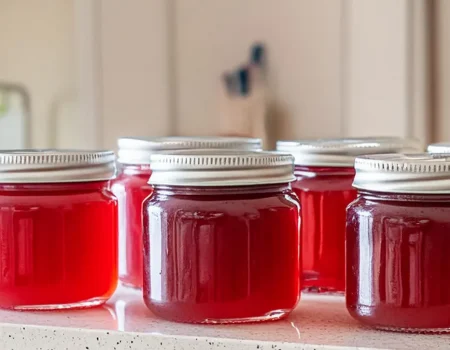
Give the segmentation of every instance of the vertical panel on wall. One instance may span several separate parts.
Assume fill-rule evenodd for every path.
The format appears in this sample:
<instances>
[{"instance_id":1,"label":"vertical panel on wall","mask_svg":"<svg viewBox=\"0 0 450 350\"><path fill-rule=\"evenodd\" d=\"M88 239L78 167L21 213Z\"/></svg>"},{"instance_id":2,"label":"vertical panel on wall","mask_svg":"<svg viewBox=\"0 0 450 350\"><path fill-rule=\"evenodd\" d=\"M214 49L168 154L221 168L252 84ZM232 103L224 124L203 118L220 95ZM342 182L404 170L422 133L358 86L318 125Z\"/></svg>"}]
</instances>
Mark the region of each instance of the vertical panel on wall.
<instances>
[{"instance_id":1,"label":"vertical panel on wall","mask_svg":"<svg viewBox=\"0 0 450 350\"><path fill-rule=\"evenodd\" d=\"M436 0L434 11L435 27L434 34L436 35L434 39L435 61L435 83L436 85L434 90L436 94L434 101L436 103L435 108L436 115L433 131L434 141L450 141L450 52L450 2L446 0Z\"/></svg>"},{"instance_id":2,"label":"vertical panel on wall","mask_svg":"<svg viewBox=\"0 0 450 350\"><path fill-rule=\"evenodd\" d=\"M432 69L431 34L430 11L432 10L429 0L413 0L410 5L411 7L410 30L411 31L409 56L410 62L409 76L410 76L409 82L411 98L411 120L409 134L421 140L425 143L430 143L432 135L432 115L433 110L432 103Z\"/></svg>"},{"instance_id":3,"label":"vertical panel on wall","mask_svg":"<svg viewBox=\"0 0 450 350\"><path fill-rule=\"evenodd\" d=\"M117 136L150 136L165 135L170 132L171 125L170 118L170 71L168 27L169 5L171 1L161 0L134 0L130 1L114 0L102 0L100 20L101 25L102 107L102 113L103 147L115 147Z\"/></svg>"},{"instance_id":4,"label":"vertical panel on wall","mask_svg":"<svg viewBox=\"0 0 450 350\"><path fill-rule=\"evenodd\" d=\"M102 100L101 81L102 77L101 72L101 55L100 30L101 26L100 17L100 2L88 0L79 0L75 2L75 27L77 59L77 92L79 104L78 110L79 116L77 116L79 122L78 126L82 128L82 135L79 139L80 146L93 149L102 147L102 135L101 112Z\"/></svg>"},{"instance_id":5,"label":"vertical panel on wall","mask_svg":"<svg viewBox=\"0 0 450 350\"><path fill-rule=\"evenodd\" d=\"M425 9L424 0L401 0L397 1L383 0L346 0L346 24L345 29L346 51L344 55L345 66L344 87L344 123L346 136L388 135L413 136L423 139L428 137L428 128L426 111L428 110L428 70L426 46L426 14L419 12Z\"/></svg>"},{"instance_id":6,"label":"vertical panel on wall","mask_svg":"<svg viewBox=\"0 0 450 350\"><path fill-rule=\"evenodd\" d=\"M409 99L407 82L408 50L408 21L407 0L392 1L388 0L371 0L365 1L347 0L347 36L347 45L346 60L347 64L345 109L346 131L348 136L382 134L406 135L408 129Z\"/></svg>"},{"instance_id":7,"label":"vertical panel on wall","mask_svg":"<svg viewBox=\"0 0 450 350\"><path fill-rule=\"evenodd\" d=\"M282 138L336 136L341 133L341 98L340 94L341 80L340 70L341 46L341 1L312 1L286 0L282 1L262 0L231 0L227 1L177 0L175 4L175 37L177 116L177 133L182 134L214 134L216 130L218 110L217 100L221 74L226 70L233 69L248 60L249 46L255 41L264 41L268 47L269 75L269 84L277 105L276 124L277 128L275 137Z\"/></svg>"},{"instance_id":8,"label":"vertical panel on wall","mask_svg":"<svg viewBox=\"0 0 450 350\"><path fill-rule=\"evenodd\" d=\"M61 1L45 0L39 1L16 0L12 1L1 1L0 12L0 21L1 25L0 34L0 82L10 84L19 85L27 90L31 97L31 146L43 148L52 146L50 142L52 132L51 128L54 115L54 106L61 104L67 95L74 94L76 76L73 69L75 63L74 22L73 16L74 8L74 1ZM22 104L22 98L17 102Z\"/></svg>"}]
</instances>

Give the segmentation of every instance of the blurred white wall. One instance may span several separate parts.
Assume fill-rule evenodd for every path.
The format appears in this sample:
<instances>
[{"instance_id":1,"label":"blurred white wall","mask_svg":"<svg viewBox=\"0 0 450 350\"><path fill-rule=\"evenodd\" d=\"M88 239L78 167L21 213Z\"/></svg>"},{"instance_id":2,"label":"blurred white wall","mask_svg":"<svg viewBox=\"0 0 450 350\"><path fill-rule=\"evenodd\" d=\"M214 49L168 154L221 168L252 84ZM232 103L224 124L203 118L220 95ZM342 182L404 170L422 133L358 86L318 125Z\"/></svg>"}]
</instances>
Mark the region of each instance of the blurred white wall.
<instances>
[{"instance_id":1,"label":"blurred white wall","mask_svg":"<svg viewBox=\"0 0 450 350\"><path fill-rule=\"evenodd\" d=\"M174 15L175 31L174 38L176 50L176 74L177 132L192 135L198 133L210 134L216 131L217 102L219 78L225 69L231 69L248 60L250 45L255 41L263 41L268 46L269 82L272 95L278 105L279 110L275 117L278 137L290 138L301 137L336 136L341 134L341 78L340 74L341 60L341 1L317 0L313 1L295 0L274 1L270 0L245 0L212 1L192 0L190 1L175 1Z\"/></svg>"},{"instance_id":2,"label":"blurred white wall","mask_svg":"<svg viewBox=\"0 0 450 350\"><path fill-rule=\"evenodd\" d=\"M75 93L76 83L76 73L75 69L77 62L75 55L74 38L74 31L73 0L56 1L52 0L0 0L0 81L23 84L29 91L31 95L32 123L31 139L33 147L50 147L52 142L52 119L60 117L69 120L76 117L74 111L75 105L72 101L76 99ZM58 109L61 116L55 116Z\"/></svg>"},{"instance_id":3,"label":"blurred white wall","mask_svg":"<svg viewBox=\"0 0 450 350\"><path fill-rule=\"evenodd\" d=\"M117 0L99 0L97 9L99 30L98 36L101 47L99 62L101 69L100 76L102 93L100 97L102 118L101 127L101 135L104 145L111 148L115 147L117 136L154 136L171 134L171 120L170 122L172 83L170 72L172 67L169 52L171 43L168 34L168 5L171 0L133 0L129 1Z\"/></svg>"},{"instance_id":4,"label":"blurred white wall","mask_svg":"<svg viewBox=\"0 0 450 350\"><path fill-rule=\"evenodd\" d=\"M430 135L429 96L429 84L428 37L426 31L429 26L426 0L379 0L373 1L345 0L344 37L344 63L342 81L345 127L344 133L353 136L387 135L412 136L427 141Z\"/></svg>"},{"instance_id":5,"label":"blurred white wall","mask_svg":"<svg viewBox=\"0 0 450 350\"><path fill-rule=\"evenodd\" d=\"M430 96L429 83L433 81L443 97L449 80L445 63L449 45L439 44L439 81L430 76L430 26L429 19L430 3L425 0L245 0L210 1L192 0L39 0L0 0L0 43L0 79L25 84L31 92L33 116L32 142L34 147L115 147L115 139L122 135L214 134L217 130L218 86L221 72L236 66L247 59L249 46L255 41L264 41L268 49L270 90L277 104L276 123L272 128L276 138L295 138L381 134L420 137L450 138L445 132L447 108L446 98L441 97L437 102ZM444 0L438 0L440 40L444 40L450 12Z\"/></svg>"},{"instance_id":6,"label":"blurred white wall","mask_svg":"<svg viewBox=\"0 0 450 350\"><path fill-rule=\"evenodd\" d=\"M268 49L270 89L277 106L276 121L271 130L277 138L304 138L337 136L384 135L414 136L425 140L429 138L428 87L427 37L425 33L427 26L426 0L332 0L245 0L212 1L190 0L133 0L125 2L118 0L102 0L100 13L102 50L103 127L105 145L112 147L117 136L125 134L145 135L166 134L215 134L217 129L218 88L220 76L224 71L235 67L247 59L249 47L254 41L264 41Z\"/></svg>"}]
</instances>

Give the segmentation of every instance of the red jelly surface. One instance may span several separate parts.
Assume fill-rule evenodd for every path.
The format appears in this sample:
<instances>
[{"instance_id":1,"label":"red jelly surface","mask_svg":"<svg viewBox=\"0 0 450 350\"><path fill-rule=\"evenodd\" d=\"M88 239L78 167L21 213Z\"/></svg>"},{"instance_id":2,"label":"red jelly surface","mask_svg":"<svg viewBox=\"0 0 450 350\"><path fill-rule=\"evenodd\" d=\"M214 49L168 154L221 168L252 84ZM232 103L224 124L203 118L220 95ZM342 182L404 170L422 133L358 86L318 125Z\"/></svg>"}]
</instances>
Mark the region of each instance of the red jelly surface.
<instances>
[{"instance_id":1,"label":"red jelly surface","mask_svg":"<svg viewBox=\"0 0 450 350\"><path fill-rule=\"evenodd\" d=\"M436 329L450 329L450 196L378 194L365 192L348 208L347 221L347 273L346 296L347 307L351 315L362 322L376 327L395 330L426 331Z\"/></svg>"},{"instance_id":2,"label":"red jelly surface","mask_svg":"<svg viewBox=\"0 0 450 350\"><path fill-rule=\"evenodd\" d=\"M302 272L302 286L304 290L323 292L344 292L345 288L345 231L346 209L347 205L356 198L356 192L352 187L354 172L353 168L314 167L295 166L296 181L291 186L300 199L301 207L301 238Z\"/></svg>"},{"instance_id":3,"label":"red jelly surface","mask_svg":"<svg viewBox=\"0 0 450 350\"><path fill-rule=\"evenodd\" d=\"M287 315L296 305L299 297L299 206L297 198L287 185L262 185L249 187L195 188L156 187L152 197L144 201L144 299L147 306L158 316L179 322L206 323L248 322L278 319Z\"/></svg>"},{"instance_id":4,"label":"red jelly surface","mask_svg":"<svg viewBox=\"0 0 450 350\"><path fill-rule=\"evenodd\" d=\"M117 278L117 206L115 197L108 190L108 181L87 183L55 184L32 184L28 185L16 184L0 185L0 307L20 309L51 309L94 306L102 303L110 297L116 288Z\"/></svg>"},{"instance_id":5,"label":"red jelly surface","mask_svg":"<svg viewBox=\"0 0 450 350\"><path fill-rule=\"evenodd\" d=\"M118 199L119 215L119 279L126 285L137 288L142 288L143 264L142 249L142 202L152 193L152 188L148 183L151 171L148 165L130 165L122 164L118 176L113 183L112 190Z\"/></svg>"}]
</instances>

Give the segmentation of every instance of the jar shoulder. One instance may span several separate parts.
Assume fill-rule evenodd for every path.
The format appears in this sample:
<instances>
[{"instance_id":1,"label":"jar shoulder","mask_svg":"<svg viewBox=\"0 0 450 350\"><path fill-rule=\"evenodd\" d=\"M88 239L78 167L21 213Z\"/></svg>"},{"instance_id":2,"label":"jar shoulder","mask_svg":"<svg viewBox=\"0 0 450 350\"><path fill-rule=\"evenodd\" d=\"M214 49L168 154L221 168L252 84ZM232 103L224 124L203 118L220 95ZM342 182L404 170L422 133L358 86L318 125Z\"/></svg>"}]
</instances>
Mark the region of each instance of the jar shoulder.
<instances>
[{"instance_id":1,"label":"jar shoulder","mask_svg":"<svg viewBox=\"0 0 450 350\"><path fill-rule=\"evenodd\" d=\"M91 189L86 191L80 190L75 191L65 190L53 190L49 189L44 191L25 190L17 191L0 190L0 208L17 207L33 207L38 208L42 207L49 208L69 208L75 205L91 205L95 203L101 203L105 205L116 205L117 201L116 197L110 189L107 186L93 190Z\"/></svg>"},{"instance_id":2,"label":"jar shoulder","mask_svg":"<svg viewBox=\"0 0 450 350\"><path fill-rule=\"evenodd\" d=\"M391 198L387 197L381 199L371 198L359 195L347 208L347 216L349 220L360 217L368 217L374 219L399 218L410 219L417 219L419 220L427 218L442 221L446 221L450 222L450 201L439 201L435 202L431 201L409 200L397 199L394 194Z\"/></svg>"},{"instance_id":3,"label":"jar shoulder","mask_svg":"<svg viewBox=\"0 0 450 350\"><path fill-rule=\"evenodd\" d=\"M148 183L150 176L150 172L142 172L128 173L121 171L119 171L115 179L111 181L113 188L117 188L138 187L151 187Z\"/></svg>"},{"instance_id":4,"label":"jar shoulder","mask_svg":"<svg viewBox=\"0 0 450 350\"><path fill-rule=\"evenodd\" d=\"M130 196L141 196L144 198L150 194L152 190L152 186L148 182L149 176L131 176L120 174L111 183L111 190L117 198L121 199Z\"/></svg>"},{"instance_id":5,"label":"jar shoulder","mask_svg":"<svg viewBox=\"0 0 450 350\"><path fill-rule=\"evenodd\" d=\"M340 191L349 191L353 192L356 190L352 187L353 179L353 175L337 175L339 176L331 175L311 176L307 176L296 174L296 180L292 184L293 189L299 191L313 191L317 192Z\"/></svg>"},{"instance_id":6,"label":"jar shoulder","mask_svg":"<svg viewBox=\"0 0 450 350\"><path fill-rule=\"evenodd\" d=\"M145 200L144 204L144 208L157 207L163 210L168 210L172 208L181 208L184 210L194 210L217 211L217 210L238 212L236 211L247 211L251 209L261 210L265 209L269 210L288 209L299 211L300 206L298 198L294 191L289 189L282 192L254 194L241 194L237 195L229 194L188 195L172 194L165 194L155 190L152 195Z\"/></svg>"}]
</instances>

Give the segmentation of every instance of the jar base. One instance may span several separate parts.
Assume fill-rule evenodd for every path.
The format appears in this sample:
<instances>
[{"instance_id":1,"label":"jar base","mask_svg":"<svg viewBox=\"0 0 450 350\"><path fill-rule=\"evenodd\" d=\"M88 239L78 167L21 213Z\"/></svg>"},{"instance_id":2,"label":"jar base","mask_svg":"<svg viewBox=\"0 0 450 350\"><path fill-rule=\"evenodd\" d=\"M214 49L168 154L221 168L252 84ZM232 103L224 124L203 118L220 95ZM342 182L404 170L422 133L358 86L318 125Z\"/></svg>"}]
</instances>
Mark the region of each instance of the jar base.
<instances>
[{"instance_id":1,"label":"jar base","mask_svg":"<svg viewBox=\"0 0 450 350\"><path fill-rule=\"evenodd\" d=\"M256 323L272 321L276 321L284 318L290 314L294 307L290 308L275 309L263 312L259 309L244 309L239 305L232 305L219 307L212 305L187 305L183 303L170 304L152 301L150 301L144 297L144 301L146 305L154 315L163 319L174 322L196 324L231 324Z\"/></svg>"},{"instance_id":2,"label":"jar base","mask_svg":"<svg viewBox=\"0 0 450 350\"><path fill-rule=\"evenodd\" d=\"M345 294L345 292L336 290L336 289L322 287L308 286L310 287L305 287L302 289L302 293L319 294L327 295L344 296Z\"/></svg>"},{"instance_id":3,"label":"jar base","mask_svg":"<svg viewBox=\"0 0 450 350\"><path fill-rule=\"evenodd\" d=\"M49 311L58 310L77 309L81 309L90 308L102 305L106 302L107 298L94 298L88 300L74 303L66 304L51 304L35 305L31 305L15 306L9 309L19 311Z\"/></svg>"},{"instance_id":4,"label":"jar base","mask_svg":"<svg viewBox=\"0 0 450 350\"><path fill-rule=\"evenodd\" d=\"M392 327L374 326L377 330L394 332L413 333L422 333L420 334L427 333L431 333L435 334L442 333L450 333L450 328L410 328Z\"/></svg>"},{"instance_id":5,"label":"jar base","mask_svg":"<svg viewBox=\"0 0 450 350\"><path fill-rule=\"evenodd\" d=\"M131 289L138 291L141 291L142 290L142 286L138 286L131 283L120 281L120 285L126 288Z\"/></svg>"},{"instance_id":6,"label":"jar base","mask_svg":"<svg viewBox=\"0 0 450 350\"><path fill-rule=\"evenodd\" d=\"M420 309L412 307L408 308L400 308L381 304L370 306L359 304L347 303L347 309L351 316L365 326L385 331L411 333L450 333L450 325L448 317L450 309L450 306L442 305Z\"/></svg>"},{"instance_id":7,"label":"jar base","mask_svg":"<svg viewBox=\"0 0 450 350\"><path fill-rule=\"evenodd\" d=\"M285 318L292 310L275 310L270 312L263 316L254 317L240 318L218 319L207 319L198 323L207 324L228 324L251 323L256 323L263 322L276 321Z\"/></svg>"}]
</instances>

